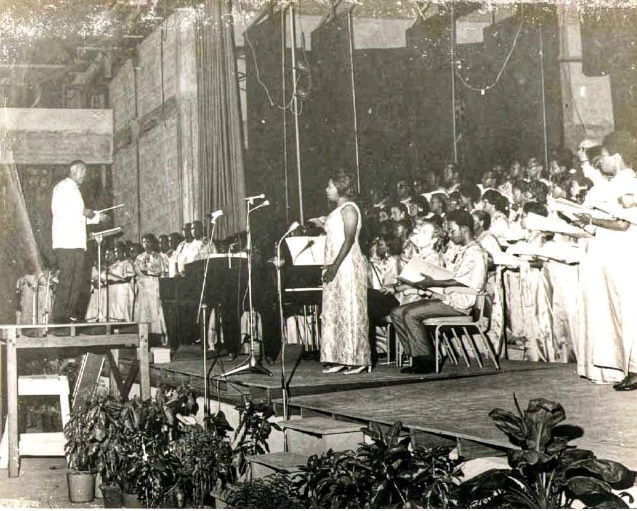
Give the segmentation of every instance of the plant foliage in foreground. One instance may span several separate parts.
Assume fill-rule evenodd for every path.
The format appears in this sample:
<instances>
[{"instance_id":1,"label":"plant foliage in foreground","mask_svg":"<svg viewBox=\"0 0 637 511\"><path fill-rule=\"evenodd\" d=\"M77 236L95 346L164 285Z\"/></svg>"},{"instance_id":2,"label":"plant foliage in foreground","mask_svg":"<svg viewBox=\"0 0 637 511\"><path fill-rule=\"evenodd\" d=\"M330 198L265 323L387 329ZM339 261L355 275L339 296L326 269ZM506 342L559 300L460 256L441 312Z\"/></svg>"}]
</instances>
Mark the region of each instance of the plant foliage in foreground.
<instances>
[{"instance_id":1,"label":"plant foliage in foreground","mask_svg":"<svg viewBox=\"0 0 637 511\"><path fill-rule=\"evenodd\" d=\"M591 451L576 448L568 443L584 434L581 428L567 425L557 426L567 418L561 404L542 398L529 401L526 411L522 411L514 395L516 413L497 408L489 413L497 427L507 435L512 443L521 449L509 451L508 459L510 468L489 470L465 482L456 489L459 507L517 508L554 509L571 507L577 498L586 506L597 508L627 508L627 503L611 491L630 488L634 482L634 474L622 464L608 460L597 459Z\"/></svg>"}]
</instances>

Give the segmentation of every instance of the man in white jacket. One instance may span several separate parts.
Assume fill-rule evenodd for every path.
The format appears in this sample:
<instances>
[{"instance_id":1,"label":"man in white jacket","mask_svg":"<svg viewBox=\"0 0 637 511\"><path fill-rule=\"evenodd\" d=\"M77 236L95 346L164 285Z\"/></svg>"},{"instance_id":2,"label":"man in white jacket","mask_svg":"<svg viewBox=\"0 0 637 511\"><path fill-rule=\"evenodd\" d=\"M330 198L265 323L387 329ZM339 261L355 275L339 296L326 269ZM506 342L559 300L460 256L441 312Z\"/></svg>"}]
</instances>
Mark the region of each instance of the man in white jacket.
<instances>
[{"instance_id":1,"label":"man in white jacket","mask_svg":"<svg viewBox=\"0 0 637 511\"><path fill-rule=\"evenodd\" d=\"M77 160L71 163L68 177L61 181L54 187L51 204L52 214L52 247L56 255L59 272L57 290L53 313L53 323L67 323L78 316L78 304L81 294L83 280L86 248L86 223L95 224L107 220L107 216L85 207L79 187L85 179L87 168L83 161Z\"/></svg>"}]
</instances>

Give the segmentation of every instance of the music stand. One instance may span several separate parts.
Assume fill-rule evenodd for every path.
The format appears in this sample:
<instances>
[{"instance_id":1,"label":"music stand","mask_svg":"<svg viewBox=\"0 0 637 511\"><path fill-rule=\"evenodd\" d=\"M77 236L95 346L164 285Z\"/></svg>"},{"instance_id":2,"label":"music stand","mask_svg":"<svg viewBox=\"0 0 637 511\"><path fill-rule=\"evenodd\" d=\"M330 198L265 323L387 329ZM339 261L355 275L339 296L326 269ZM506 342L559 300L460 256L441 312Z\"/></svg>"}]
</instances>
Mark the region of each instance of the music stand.
<instances>
[{"instance_id":1,"label":"music stand","mask_svg":"<svg viewBox=\"0 0 637 511\"><path fill-rule=\"evenodd\" d=\"M271 377L273 374L270 370L262 366L255 354L255 347L254 343L255 331L255 326L252 293L252 241L250 223L250 213L260 208L271 204L267 200L255 207L251 209L252 202L250 199L247 203L247 220L246 224L247 244L246 250L248 258L248 289L250 336L250 353L246 362L222 375L224 377L248 371L266 375Z\"/></svg>"},{"instance_id":2,"label":"music stand","mask_svg":"<svg viewBox=\"0 0 637 511\"><path fill-rule=\"evenodd\" d=\"M97 315L96 317L87 319L87 322L105 322L106 318L103 316L101 306L102 306L101 285L101 245L104 237L109 237L121 232L121 227L115 227L117 228L108 229L103 231L92 233L90 234L90 238L96 241L98 258L98 296Z\"/></svg>"}]
</instances>

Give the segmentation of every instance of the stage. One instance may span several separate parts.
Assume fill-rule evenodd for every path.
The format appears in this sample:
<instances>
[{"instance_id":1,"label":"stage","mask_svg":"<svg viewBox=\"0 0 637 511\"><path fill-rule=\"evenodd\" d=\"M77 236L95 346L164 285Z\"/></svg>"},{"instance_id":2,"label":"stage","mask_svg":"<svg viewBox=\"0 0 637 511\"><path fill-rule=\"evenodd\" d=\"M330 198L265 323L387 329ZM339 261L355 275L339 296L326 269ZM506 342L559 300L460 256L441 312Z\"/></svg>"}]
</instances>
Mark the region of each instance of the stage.
<instances>
[{"instance_id":1,"label":"stage","mask_svg":"<svg viewBox=\"0 0 637 511\"><path fill-rule=\"evenodd\" d=\"M447 363L440 374L419 375L401 374L394 365L378 364L372 372L355 375L323 374L319 362L302 358L299 351L292 348L287 352L286 369L290 394L290 408L293 413L305 416L324 415L370 424L390 425L397 421L420 442L461 444L464 455L481 456L502 453L512 446L487 415L494 407L515 410L513 399L514 392L523 410L531 398L542 397L560 402L566 411L566 423L584 428L584 437L571 442L579 447L590 449L599 457L620 461L631 468L637 468L637 431L632 427L637 416L637 402L631 392L616 392L609 386L599 386L577 377L575 365L553 364L503 360L501 372L488 363L481 369L474 361L471 367ZM224 377L223 373L241 364L241 357L231 363L213 359L210 386L210 398L236 404L243 395L280 404L281 390L281 370L278 364L265 366L274 373L271 377L250 372ZM201 390L203 386L202 354L193 346L184 346L177 351L171 363L152 366L151 377L154 387L161 381L186 382Z\"/></svg>"}]
</instances>

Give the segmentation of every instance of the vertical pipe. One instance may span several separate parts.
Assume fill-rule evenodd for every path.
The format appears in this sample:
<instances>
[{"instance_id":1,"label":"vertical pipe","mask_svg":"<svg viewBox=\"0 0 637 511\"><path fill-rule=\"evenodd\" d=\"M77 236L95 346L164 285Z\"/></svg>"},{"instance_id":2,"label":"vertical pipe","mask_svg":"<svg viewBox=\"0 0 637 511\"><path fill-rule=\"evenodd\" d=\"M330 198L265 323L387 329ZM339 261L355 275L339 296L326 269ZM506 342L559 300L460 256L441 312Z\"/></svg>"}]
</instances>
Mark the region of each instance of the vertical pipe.
<instances>
[{"instance_id":1,"label":"vertical pipe","mask_svg":"<svg viewBox=\"0 0 637 511\"><path fill-rule=\"evenodd\" d=\"M285 204L286 224L290 223L289 179L288 172L287 135L287 108L282 108L282 115L283 141L283 164L284 174L285 196ZM281 76L282 106L287 104L286 96L286 54L286 24L285 26L287 8L281 10Z\"/></svg>"},{"instance_id":2,"label":"vertical pipe","mask_svg":"<svg viewBox=\"0 0 637 511\"><path fill-rule=\"evenodd\" d=\"M350 71L351 79L352 101L353 114L354 132L355 156L357 181L357 191L359 194L361 189L360 170L360 161L359 146L358 127L356 93L355 79L354 58L354 47L352 9L348 10L349 49L350 55Z\"/></svg>"},{"instance_id":3,"label":"vertical pipe","mask_svg":"<svg viewBox=\"0 0 637 511\"><path fill-rule=\"evenodd\" d=\"M544 161L545 159L544 167L548 173L549 169L548 145L547 126L546 100L545 87L544 59L543 48L543 42L542 27L540 24L539 33L540 54L541 76L542 107L543 125L543 133L544 155Z\"/></svg>"},{"instance_id":4,"label":"vertical pipe","mask_svg":"<svg viewBox=\"0 0 637 511\"><path fill-rule=\"evenodd\" d=\"M454 163L458 163L457 138L456 132L457 128L456 123L456 109L455 86L455 55L454 51L455 39L455 22L453 4L450 7L450 60L451 83L452 105L452 120L453 142Z\"/></svg>"},{"instance_id":5,"label":"vertical pipe","mask_svg":"<svg viewBox=\"0 0 637 511\"><path fill-rule=\"evenodd\" d=\"M135 140L135 146L136 150L135 153L136 175L136 198L137 218L138 240L141 244L142 231L141 226L141 192L140 188L141 184L140 167L140 138L138 133ZM138 97L138 81L137 77L138 67L138 58L137 62L133 64L134 97L135 104L134 108L135 122L139 122Z\"/></svg>"},{"instance_id":6,"label":"vertical pipe","mask_svg":"<svg viewBox=\"0 0 637 511\"><path fill-rule=\"evenodd\" d=\"M295 139L296 155L299 203L299 215L300 223L304 225L303 195L301 161L300 149L299 110L298 104L297 85L296 52L296 36L295 15L294 4L290 2L290 12L291 44L291 60L292 72L293 94L293 109L295 132Z\"/></svg>"}]
</instances>

